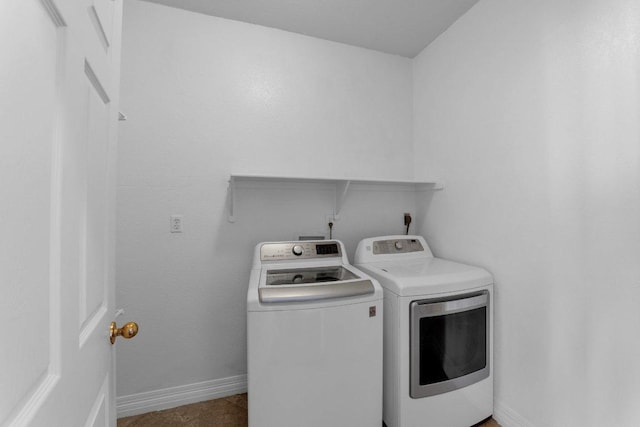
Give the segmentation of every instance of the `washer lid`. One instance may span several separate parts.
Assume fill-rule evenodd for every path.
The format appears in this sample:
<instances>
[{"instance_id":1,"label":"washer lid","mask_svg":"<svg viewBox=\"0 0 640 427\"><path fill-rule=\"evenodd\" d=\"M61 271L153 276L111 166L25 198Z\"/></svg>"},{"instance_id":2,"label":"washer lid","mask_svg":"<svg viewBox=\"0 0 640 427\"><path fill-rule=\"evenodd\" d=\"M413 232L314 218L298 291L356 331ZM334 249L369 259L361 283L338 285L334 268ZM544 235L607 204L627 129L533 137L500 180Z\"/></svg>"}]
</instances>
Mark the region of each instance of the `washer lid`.
<instances>
[{"instance_id":1,"label":"washer lid","mask_svg":"<svg viewBox=\"0 0 640 427\"><path fill-rule=\"evenodd\" d=\"M259 302L263 304L284 304L316 302L372 296L376 293L376 286L381 295L381 289L373 279L349 265L312 265L300 266L307 263L292 263L276 265L265 265L260 274L258 293ZM292 265L300 265L293 268Z\"/></svg>"},{"instance_id":2,"label":"washer lid","mask_svg":"<svg viewBox=\"0 0 640 427\"><path fill-rule=\"evenodd\" d=\"M312 302L344 298L359 297L375 294L375 287L373 281L368 279L343 282L334 282L330 284L299 286L260 287L258 290L259 299L261 303L289 303Z\"/></svg>"},{"instance_id":3,"label":"washer lid","mask_svg":"<svg viewBox=\"0 0 640 427\"><path fill-rule=\"evenodd\" d=\"M265 303L286 303L312 301L368 295L376 292L372 280L362 278L343 266L326 266L322 267L296 268L292 269L268 269L266 273L265 284L258 289L260 302Z\"/></svg>"},{"instance_id":4,"label":"washer lid","mask_svg":"<svg viewBox=\"0 0 640 427\"><path fill-rule=\"evenodd\" d=\"M359 279L360 277L349 270L340 265L335 266L313 267L305 268L279 269L267 270L265 286L270 286L304 284L311 284Z\"/></svg>"},{"instance_id":5,"label":"washer lid","mask_svg":"<svg viewBox=\"0 0 640 427\"><path fill-rule=\"evenodd\" d=\"M360 269L368 273L377 279L384 288L400 296L406 296L421 295L469 289L492 284L493 280L491 274L484 269L439 258L422 258L424 259L397 261L386 261L355 265Z\"/></svg>"}]
</instances>

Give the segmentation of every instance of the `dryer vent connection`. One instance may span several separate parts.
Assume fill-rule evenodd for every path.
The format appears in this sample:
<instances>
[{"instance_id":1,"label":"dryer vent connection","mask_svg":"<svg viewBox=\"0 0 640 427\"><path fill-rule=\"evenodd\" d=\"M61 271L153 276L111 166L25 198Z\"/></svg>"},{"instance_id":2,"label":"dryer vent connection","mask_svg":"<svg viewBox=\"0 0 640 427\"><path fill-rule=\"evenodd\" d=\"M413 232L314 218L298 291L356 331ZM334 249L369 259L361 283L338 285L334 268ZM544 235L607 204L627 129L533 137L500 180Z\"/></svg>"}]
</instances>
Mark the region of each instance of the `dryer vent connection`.
<instances>
[{"instance_id":1,"label":"dryer vent connection","mask_svg":"<svg viewBox=\"0 0 640 427\"><path fill-rule=\"evenodd\" d=\"M404 213L404 224L406 228L405 233L405 235L408 235L411 222L412 222L412 218L410 213Z\"/></svg>"}]
</instances>

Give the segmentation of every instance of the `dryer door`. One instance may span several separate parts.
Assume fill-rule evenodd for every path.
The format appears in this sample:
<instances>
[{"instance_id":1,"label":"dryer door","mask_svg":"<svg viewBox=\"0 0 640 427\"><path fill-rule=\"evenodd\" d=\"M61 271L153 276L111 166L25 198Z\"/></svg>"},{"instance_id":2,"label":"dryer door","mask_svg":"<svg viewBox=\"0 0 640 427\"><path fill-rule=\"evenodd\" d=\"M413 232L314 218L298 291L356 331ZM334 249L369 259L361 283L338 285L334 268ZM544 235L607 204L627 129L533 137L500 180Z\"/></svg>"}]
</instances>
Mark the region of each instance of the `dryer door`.
<instances>
[{"instance_id":1,"label":"dryer door","mask_svg":"<svg viewBox=\"0 0 640 427\"><path fill-rule=\"evenodd\" d=\"M489 362L490 358L490 327L489 292L483 291L470 294L458 295L447 298L431 299L412 302L410 308L411 317L410 384L410 394L413 399L444 393L464 387L488 377L490 372Z\"/></svg>"}]
</instances>

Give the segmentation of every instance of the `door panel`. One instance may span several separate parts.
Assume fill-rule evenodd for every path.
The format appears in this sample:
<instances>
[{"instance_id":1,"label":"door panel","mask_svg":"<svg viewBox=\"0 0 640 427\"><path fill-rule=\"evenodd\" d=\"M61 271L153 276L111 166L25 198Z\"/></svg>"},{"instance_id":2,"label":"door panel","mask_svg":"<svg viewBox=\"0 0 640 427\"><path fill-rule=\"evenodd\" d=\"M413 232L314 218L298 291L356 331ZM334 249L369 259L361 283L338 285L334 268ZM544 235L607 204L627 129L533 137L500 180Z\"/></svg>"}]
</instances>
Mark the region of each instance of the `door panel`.
<instances>
[{"instance_id":1,"label":"door panel","mask_svg":"<svg viewBox=\"0 0 640 427\"><path fill-rule=\"evenodd\" d=\"M106 50L109 48L112 37L114 6L112 0L95 0L90 7L90 13L95 16L92 18L97 25L95 27L98 33L99 38Z\"/></svg>"},{"instance_id":2,"label":"door panel","mask_svg":"<svg viewBox=\"0 0 640 427\"><path fill-rule=\"evenodd\" d=\"M0 426L115 426L113 359L114 351L108 339L108 329L114 313L114 239L115 161L122 0L0 0L0 51L4 57L0 75L0 219L3 223L3 237L0 241L0 283L3 293L0 303L0 322L7 331L0 352Z\"/></svg>"},{"instance_id":3,"label":"door panel","mask_svg":"<svg viewBox=\"0 0 640 427\"><path fill-rule=\"evenodd\" d=\"M0 175L0 217L5 225L0 243L0 278L4 295L0 300L0 310L10 333L3 337L2 363L6 367L22 367L22 369L1 369L0 374L0 425L17 416L34 403L55 384L59 370L56 354L59 347L59 333L49 330L50 319L60 316L54 295L59 287L59 256L58 207L60 203L60 170L57 161L61 142L58 130L60 115L56 82L60 79L58 65L64 56L59 17L41 2L33 0L21 1L20 7L15 7L19 0L2 3L0 14L17 22L31 22L34 26L18 25L0 25L0 51L8 53L9 62L1 66L0 91ZM33 329L43 333L32 333Z\"/></svg>"},{"instance_id":4,"label":"door panel","mask_svg":"<svg viewBox=\"0 0 640 427\"><path fill-rule=\"evenodd\" d=\"M87 326L95 326L94 318L104 313L107 293L106 261L107 223L107 170L109 130L108 124L109 98L87 61L85 65L86 83L86 119L85 123L86 145L82 147L86 161L83 169L82 184L82 204L85 209L80 220L81 228L81 257L80 308L81 340L89 331L85 330Z\"/></svg>"},{"instance_id":5,"label":"door panel","mask_svg":"<svg viewBox=\"0 0 640 427\"><path fill-rule=\"evenodd\" d=\"M109 381L106 377L94 401L88 417L84 425L86 427L105 427L109 425L109 421L107 403L109 399L108 387Z\"/></svg>"}]
</instances>

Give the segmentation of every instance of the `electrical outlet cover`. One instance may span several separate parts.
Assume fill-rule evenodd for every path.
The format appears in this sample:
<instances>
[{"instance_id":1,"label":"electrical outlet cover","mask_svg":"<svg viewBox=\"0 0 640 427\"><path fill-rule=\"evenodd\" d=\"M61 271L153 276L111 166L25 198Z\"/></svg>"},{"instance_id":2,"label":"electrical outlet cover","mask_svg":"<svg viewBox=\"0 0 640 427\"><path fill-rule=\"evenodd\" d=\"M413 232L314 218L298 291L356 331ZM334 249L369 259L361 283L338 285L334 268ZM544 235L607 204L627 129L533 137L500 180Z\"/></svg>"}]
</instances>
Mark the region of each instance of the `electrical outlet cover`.
<instances>
[{"instance_id":1,"label":"electrical outlet cover","mask_svg":"<svg viewBox=\"0 0 640 427\"><path fill-rule=\"evenodd\" d=\"M182 233L183 231L183 216L181 215L171 215L170 218L170 232L173 233Z\"/></svg>"}]
</instances>

